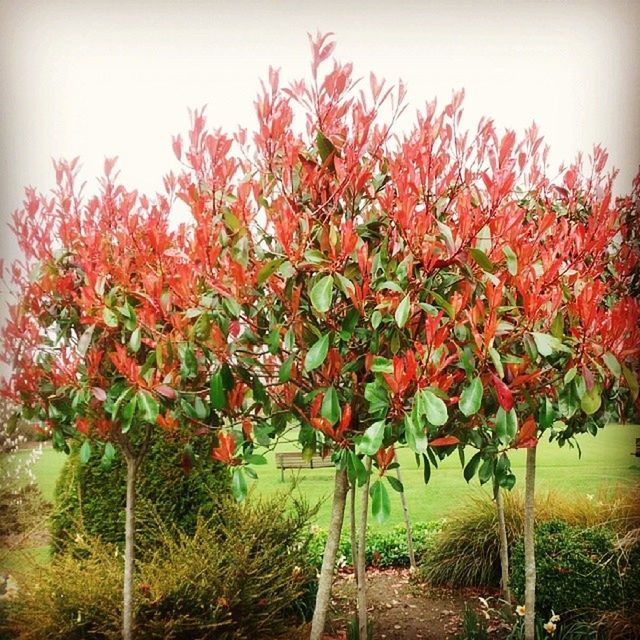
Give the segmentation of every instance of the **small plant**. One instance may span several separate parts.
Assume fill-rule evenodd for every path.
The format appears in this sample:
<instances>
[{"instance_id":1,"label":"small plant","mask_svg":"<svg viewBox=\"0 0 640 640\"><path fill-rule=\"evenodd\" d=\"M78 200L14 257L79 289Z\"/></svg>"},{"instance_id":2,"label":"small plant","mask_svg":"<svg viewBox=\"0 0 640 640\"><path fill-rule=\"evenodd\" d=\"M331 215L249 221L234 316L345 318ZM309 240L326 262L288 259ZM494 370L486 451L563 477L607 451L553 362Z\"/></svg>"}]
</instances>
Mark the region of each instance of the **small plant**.
<instances>
[{"instance_id":1,"label":"small plant","mask_svg":"<svg viewBox=\"0 0 640 640\"><path fill-rule=\"evenodd\" d=\"M288 630L291 625L308 618L315 598L316 571L308 562L309 520L315 512L306 505L277 496L267 500L249 499L239 506L230 499L224 499L213 518L199 520L192 535L162 529L159 534L161 541L156 553L139 561L134 594L136 630L140 638L184 640L195 638L203 640L227 640L233 638L274 638ZM87 537L77 542L82 554L62 553L55 557L49 567L21 582L20 598L4 605L0 633L21 640L115 640L120 637L122 557L117 546Z\"/></svg>"},{"instance_id":2,"label":"small plant","mask_svg":"<svg viewBox=\"0 0 640 640\"><path fill-rule=\"evenodd\" d=\"M594 612L615 609L623 597L622 581L617 569L613 535L610 530L600 527L589 528L571 527L561 521L551 521L539 525L536 529L535 539L537 566L537 588L536 610L539 615L550 615L552 609L572 618ZM523 598L524 584L523 542L518 541L514 547L512 558L512 587L516 598Z\"/></svg>"}]
</instances>

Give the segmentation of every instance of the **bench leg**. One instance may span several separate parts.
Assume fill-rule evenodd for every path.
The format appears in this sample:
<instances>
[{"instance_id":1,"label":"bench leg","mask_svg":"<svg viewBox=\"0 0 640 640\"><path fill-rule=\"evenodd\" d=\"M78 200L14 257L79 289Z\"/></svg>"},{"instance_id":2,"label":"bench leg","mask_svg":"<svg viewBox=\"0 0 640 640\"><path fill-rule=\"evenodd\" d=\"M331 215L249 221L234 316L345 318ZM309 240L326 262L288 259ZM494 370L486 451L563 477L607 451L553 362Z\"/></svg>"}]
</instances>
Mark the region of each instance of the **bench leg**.
<instances>
[{"instance_id":1,"label":"bench leg","mask_svg":"<svg viewBox=\"0 0 640 640\"><path fill-rule=\"evenodd\" d=\"M284 482L284 467L282 467L281 470L281 482L285 483Z\"/></svg>"}]
</instances>

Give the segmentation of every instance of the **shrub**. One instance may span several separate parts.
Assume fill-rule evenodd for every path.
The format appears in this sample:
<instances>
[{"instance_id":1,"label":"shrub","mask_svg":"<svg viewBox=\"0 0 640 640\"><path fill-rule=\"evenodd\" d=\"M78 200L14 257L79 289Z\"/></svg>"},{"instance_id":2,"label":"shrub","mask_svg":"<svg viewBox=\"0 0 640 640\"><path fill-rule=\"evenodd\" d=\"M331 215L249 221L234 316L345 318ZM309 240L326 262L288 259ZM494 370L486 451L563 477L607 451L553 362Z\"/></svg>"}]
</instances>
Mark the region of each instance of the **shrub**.
<instances>
[{"instance_id":1,"label":"shrub","mask_svg":"<svg viewBox=\"0 0 640 640\"><path fill-rule=\"evenodd\" d=\"M410 566L407 547L406 528L404 524L400 524L387 531L373 530L367 530L365 556L367 565L374 566L381 568ZM440 522L420 523L412 523L414 550L418 561L427 554L433 545L435 537L441 526ZM327 532L314 526L312 539L309 548L310 562L319 568L322 563L322 557L327 536ZM352 562L351 542L348 532L343 532L341 538L337 555L337 565L350 566Z\"/></svg>"},{"instance_id":2,"label":"shrub","mask_svg":"<svg viewBox=\"0 0 640 640\"><path fill-rule=\"evenodd\" d=\"M272 638L282 634L296 617L304 618L315 596L316 569L308 563L309 521L315 512L303 503L287 501L278 496L268 499L250 500L239 506L226 497L213 517L196 521L193 536L182 532L176 536L163 528L159 534L163 545L138 564L135 604L137 635L142 638L185 639ZM78 558L69 552L57 555L47 569L23 582L20 597L8 608L5 629L21 640L74 640L82 638L109 640L120 637L122 559L117 546L95 539L78 543L82 552Z\"/></svg>"},{"instance_id":3,"label":"shrub","mask_svg":"<svg viewBox=\"0 0 640 640\"><path fill-rule=\"evenodd\" d=\"M188 533L193 533L199 513L206 517L212 514L220 497L229 493L228 475L225 468L208 460L204 463L198 463L200 458L207 459L211 444L204 439L195 445L196 463L187 474L181 466L184 450L182 444L156 439L144 459L138 477L138 499L136 509L138 545L142 548L152 546L158 522ZM126 464L120 455L114 458L109 469L102 466L99 452L95 453L86 465L80 463L78 449L70 453L59 478L54 495L54 506L51 518L51 543L54 554L61 552L80 535L99 536L107 543L123 544L124 536Z\"/></svg>"},{"instance_id":4,"label":"shrub","mask_svg":"<svg viewBox=\"0 0 640 640\"><path fill-rule=\"evenodd\" d=\"M623 596L622 581L617 569L613 532L605 527L583 528L570 526L563 522L555 520L537 525L535 533L536 575L536 610L543 616L549 615L552 610L566 617L579 613L612 610L617 608ZM515 597L522 602L524 597L524 558L523 543L520 538L513 548L511 563L511 585Z\"/></svg>"},{"instance_id":5,"label":"shrub","mask_svg":"<svg viewBox=\"0 0 640 640\"><path fill-rule=\"evenodd\" d=\"M497 515L494 503L486 494L464 504L451 519L445 520L430 553L425 555L419 578L436 585L499 587L500 574L499 544ZM592 498L585 496L568 496L552 491L536 496L536 522L560 520L572 526L587 527L606 525L614 531L622 535L640 526L640 489L634 488L605 493ZM523 497L519 491L503 492L507 533L510 548L520 536L523 529Z\"/></svg>"}]
</instances>

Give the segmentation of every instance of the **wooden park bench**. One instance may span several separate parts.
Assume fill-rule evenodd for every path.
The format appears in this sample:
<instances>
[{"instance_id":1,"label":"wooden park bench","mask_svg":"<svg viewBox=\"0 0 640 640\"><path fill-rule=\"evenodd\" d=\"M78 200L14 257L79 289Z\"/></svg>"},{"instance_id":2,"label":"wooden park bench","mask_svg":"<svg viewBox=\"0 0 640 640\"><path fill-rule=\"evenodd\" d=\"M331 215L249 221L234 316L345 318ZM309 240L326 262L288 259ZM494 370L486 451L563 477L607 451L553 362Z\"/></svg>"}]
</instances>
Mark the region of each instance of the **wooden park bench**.
<instances>
[{"instance_id":1,"label":"wooden park bench","mask_svg":"<svg viewBox=\"0 0 640 640\"><path fill-rule=\"evenodd\" d=\"M306 469L331 468L335 466L328 455L326 458L314 454L310 460L303 459L301 452L284 452L282 453L276 453L276 467L281 470L281 481L284 481L284 473L285 469Z\"/></svg>"}]
</instances>

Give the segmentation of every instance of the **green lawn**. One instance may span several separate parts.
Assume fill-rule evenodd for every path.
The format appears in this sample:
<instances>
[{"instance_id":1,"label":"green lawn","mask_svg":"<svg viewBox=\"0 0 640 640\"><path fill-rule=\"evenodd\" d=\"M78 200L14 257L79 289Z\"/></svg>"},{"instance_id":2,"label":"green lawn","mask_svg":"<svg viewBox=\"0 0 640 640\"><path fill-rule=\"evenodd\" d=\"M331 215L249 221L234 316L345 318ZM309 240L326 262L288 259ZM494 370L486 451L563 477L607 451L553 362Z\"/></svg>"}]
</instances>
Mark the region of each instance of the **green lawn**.
<instances>
[{"instance_id":1,"label":"green lawn","mask_svg":"<svg viewBox=\"0 0 640 640\"><path fill-rule=\"evenodd\" d=\"M640 437L640 425L610 425L595 437L584 435L580 440L582 459L578 458L577 450L544 441L539 445L537 457L537 485L540 490L554 488L582 494L594 494L601 490L640 481L640 460L631 455L635 450L635 438ZM429 485L424 486L422 470L416 467L414 455L408 450L403 448L398 453L401 464L402 477L412 519L416 521L429 521L446 517L460 502L472 496L488 492L487 485L481 487L476 477L469 485L464 481L458 456L454 453L432 473ZM331 505L329 499L333 486L333 472L330 468L310 471L287 471L284 477L298 480L296 490L312 502L325 498L318 516L319 525L328 526ZM280 471L276 469L271 454L268 467L257 467L260 478L254 482L255 490L265 494L274 493L289 485L280 481ZM517 477L516 487L521 488L524 483L525 450L512 453L512 467ZM392 491L392 511L390 519L382 527L388 527L403 521L399 497ZM294 450L294 445L283 445L284 450Z\"/></svg>"},{"instance_id":2,"label":"green lawn","mask_svg":"<svg viewBox=\"0 0 640 640\"><path fill-rule=\"evenodd\" d=\"M635 450L635 439L640 437L640 425L610 425L595 438L588 435L581 437L582 458L578 459L577 450L566 447L560 450L555 443L541 442L537 457L537 485L540 490L554 488L578 494L594 494L604 489L628 485L640 481L640 460L631 455ZM476 477L468 486L463 479L458 456L454 455L442 463L439 469L433 472L429 484L424 486L421 469L416 468L413 454L405 448L398 452L412 521L429 521L445 517L452 512L461 501L487 492L487 487L481 487ZM252 490L258 494L268 495L287 490L296 479L295 491L312 503L323 501L317 519L321 526L328 526L331 505L330 498L333 485L333 469L324 469L299 471L289 470L285 473L285 483L281 481L281 471L275 468L274 453L267 455L270 464L257 468L260 478L252 484ZM36 480L47 500L52 500L56 480L66 457L47 446L33 468ZM48 546L0 554L2 569L8 570L23 569L33 564L47 562ZM525 451L515 451L512 456L512 466L518 478L516 488L523 485ZM392 517L382 526L387 528L402 521L402 514L398 494L390 490L392 497ZM295 444L281 444L279 450L295 450ZM380 528L373 522L371 527Z\"/></svg>"},{"instance_id":3,"label":"green lawn","mask_svg":"<svg viewBox=\"0 0 640 640\"><path fill-rule=\"evenodd\" d=\"M584 435L580 440L582 459L578 458L577 449L560 448L554 443L542 442L538 449L537 468L538 489L542 490L554 487L564 491L595 495L601 489L640 481L640 460L631 455L635 450L635 439L640 436L640 425L610 425L595 437ZM416 467L413 453L403 448L399 453L404 483L412 518L416 521L429 521L447 516L460 501L488 490L475 479L468 486L462 476L459 459L455 454L441 464L440 468L432 473L430 483L425 487L422 477L422 470ZM275 468L274 454L268 454L268 466L256 467L261 478L252 483L254 492L269 495L287 489L294 478L298 481L295 490L313 503L324 499L318 517L318 523L324 527L329 523L330 497L333 485L333 469L289 470L285 473L286 482L280 482L281 472ZM56 478L66 456L47 447L33 469L37 480L47 500L52 498ZM518 478L516 488L523 485L525 452L521 450L512 453L512 466ZM389 527L401 521L402 517L398 495L392 492L392 517L383 527ZM295 444L281 444L279 450L295 450Z\"/></svg>"}]
</instances>

